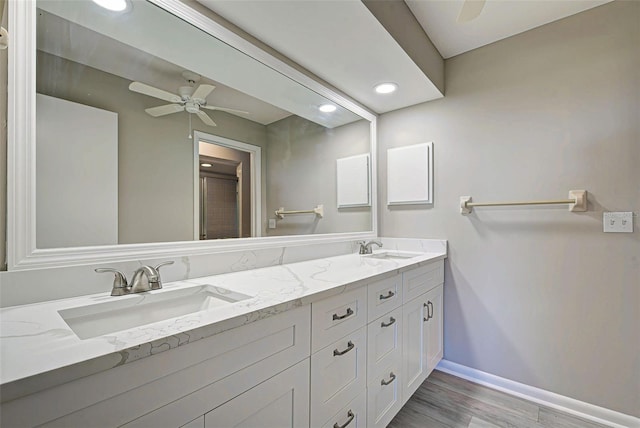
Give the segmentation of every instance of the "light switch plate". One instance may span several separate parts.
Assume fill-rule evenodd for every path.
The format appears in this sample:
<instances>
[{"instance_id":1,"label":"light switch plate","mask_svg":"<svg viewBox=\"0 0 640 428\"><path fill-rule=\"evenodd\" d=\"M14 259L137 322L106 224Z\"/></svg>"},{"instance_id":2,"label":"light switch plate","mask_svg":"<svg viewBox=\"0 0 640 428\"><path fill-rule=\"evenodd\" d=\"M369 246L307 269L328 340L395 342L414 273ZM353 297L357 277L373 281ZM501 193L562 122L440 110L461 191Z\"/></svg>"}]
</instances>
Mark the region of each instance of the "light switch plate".
<instances>
[{"instance_id":1,"label":"light switch plate","mask_svg":"<svg viewBox=\"0 0 640 428\"><path fill-rule=\"evenodd\" d=\"M276 219L269 219L268 222L268 228L271 229L275 229L276 227Z\"/></svg>"},{"instance_id":2,"label":"light switch plate","mask_svg":"<svg viewBox=\"0 0 640 428\"><path fill-rule=\"evenodd\" d=\"M603 212L603 228L604 232L625 233L633 233L633 212Z\"/></svg>"}]
</instances>

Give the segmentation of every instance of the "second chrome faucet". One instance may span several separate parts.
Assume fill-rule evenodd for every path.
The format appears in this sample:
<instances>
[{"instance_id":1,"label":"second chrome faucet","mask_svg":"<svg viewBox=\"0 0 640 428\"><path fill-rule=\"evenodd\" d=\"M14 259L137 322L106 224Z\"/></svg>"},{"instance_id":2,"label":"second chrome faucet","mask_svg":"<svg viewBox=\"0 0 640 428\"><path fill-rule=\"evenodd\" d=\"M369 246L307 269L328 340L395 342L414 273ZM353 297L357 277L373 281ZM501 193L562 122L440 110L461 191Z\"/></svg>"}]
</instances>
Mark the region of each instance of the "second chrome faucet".
<instances>
[{"instance_id":1,"label":"second chrome faucet","mask_svg":"<svg viewBox=\"0 0 640 428\"><path fill-rule=\"evenodd\" d=\"M359 241L358 243L360 246L359 250L359 254L364 255L368 254L372 254L372 244L374 244L378 246L378 247L382 247L383 246L382 242L378 241L368 241L370 242L366 243L363 241Z\"/></svg>"},{"instance_id":2,"label":"second chrome faucet","mask_svg":"<svg viewBox=\"0 0 640 428\"><path fill-rule=\"evenodd\" d=\"M154 267L145 265L137 269L132 276L130 285L128 283L126 277L122 272L112 268L97 268L94 272L101 273L111 272L115 274L111 296L120 296L134 293L138 293L162 288L162 284L159 269L163 266L173 264L173 261L168 261L159 264Z\"/></svg>"}]
</instances>

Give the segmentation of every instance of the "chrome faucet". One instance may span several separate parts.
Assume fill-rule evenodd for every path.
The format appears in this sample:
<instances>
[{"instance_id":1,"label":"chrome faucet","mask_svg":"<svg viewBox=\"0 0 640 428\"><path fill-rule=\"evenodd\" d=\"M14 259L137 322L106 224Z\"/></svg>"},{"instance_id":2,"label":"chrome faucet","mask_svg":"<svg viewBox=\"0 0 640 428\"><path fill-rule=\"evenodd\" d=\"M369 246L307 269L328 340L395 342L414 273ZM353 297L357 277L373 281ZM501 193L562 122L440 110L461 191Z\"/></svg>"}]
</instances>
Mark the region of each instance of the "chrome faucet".
<instances>
[{"instance_id":1,"label":"chrome faucet","mask_svg":"<svg viewBox=\"0 0 640 428\"><path fill-rule=\"evenodd\" d=\"M359 254L364 255L368 254L372 254L372 249L371 247L373 243L379 247L383 246L382 242L378 241L368 241L370 242L366 243L363 241L359 241L358 243L360 246L359 250Z\"/></svg>"},{"instance_id":2,"label":"chrome faucet","mask_svg":"<svg viewBox=\"0 0 640 428\"><path fill-rule=\"evenodd\" d=\"M160 267L175 263L172 261L168 261L159 264L155 267L147 266L143 266L137 269L132 276L130 286L127 282L126 276L121 272L112 268L97 268L94 272L101 273L111 272L115 274L111 296L120 296L134 293L138 293L162 288L162 284L159 271Z\"/></svg>"}]
</instances>

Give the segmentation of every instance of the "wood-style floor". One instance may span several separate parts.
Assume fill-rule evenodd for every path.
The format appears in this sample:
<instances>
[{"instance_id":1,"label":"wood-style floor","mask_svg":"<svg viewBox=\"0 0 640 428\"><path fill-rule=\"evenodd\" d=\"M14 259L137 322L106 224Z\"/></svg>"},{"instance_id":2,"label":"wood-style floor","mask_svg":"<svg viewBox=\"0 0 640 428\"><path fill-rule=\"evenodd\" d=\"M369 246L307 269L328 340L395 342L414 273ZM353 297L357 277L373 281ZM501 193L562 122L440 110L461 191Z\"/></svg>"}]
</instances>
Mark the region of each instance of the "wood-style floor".
<instances>
[{"instance_id":1,"label":"wood-style floor","mask_svg":"<svg viewBox=\"0 0 640 428\"><path fill-rule=\"evenodd\" d=\"M439 371L435 370L394 418L387 428L494 428L499 427L522 428L604 428L604 426L491 389Z\"/></svg>"}]
</instances>

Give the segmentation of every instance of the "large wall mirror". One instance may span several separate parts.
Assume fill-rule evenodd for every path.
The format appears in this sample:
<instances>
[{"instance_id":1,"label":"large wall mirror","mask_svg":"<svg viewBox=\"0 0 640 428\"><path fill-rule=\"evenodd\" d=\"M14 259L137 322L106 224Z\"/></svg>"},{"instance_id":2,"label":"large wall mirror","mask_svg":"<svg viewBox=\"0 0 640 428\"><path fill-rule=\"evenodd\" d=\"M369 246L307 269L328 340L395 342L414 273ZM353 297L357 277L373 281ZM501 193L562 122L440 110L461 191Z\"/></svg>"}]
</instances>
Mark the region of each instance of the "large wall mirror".
<instances>
[{"instance_id":1,"label":"large wall mirror","mask_svg":"<svg viewBox=\"0 0 640 428\"><path fill-rule=\"evenodd\" d=\"M31 0L11 3L9 13L13 48L9 61L9 95L8 248L9 270L79 264L134 257L163 256L294 243L364 238L375 235L375 116L243 39L178 0L127 0L125 11L109 11L90 0ZM338 177L345 188L351 181L369 184L361 203L346 206L337 202ZM339 161L363 155L368 168L361 168L337 174ZM277 215L281 209L311 213Z\"/></svg>"}]
</instances>

